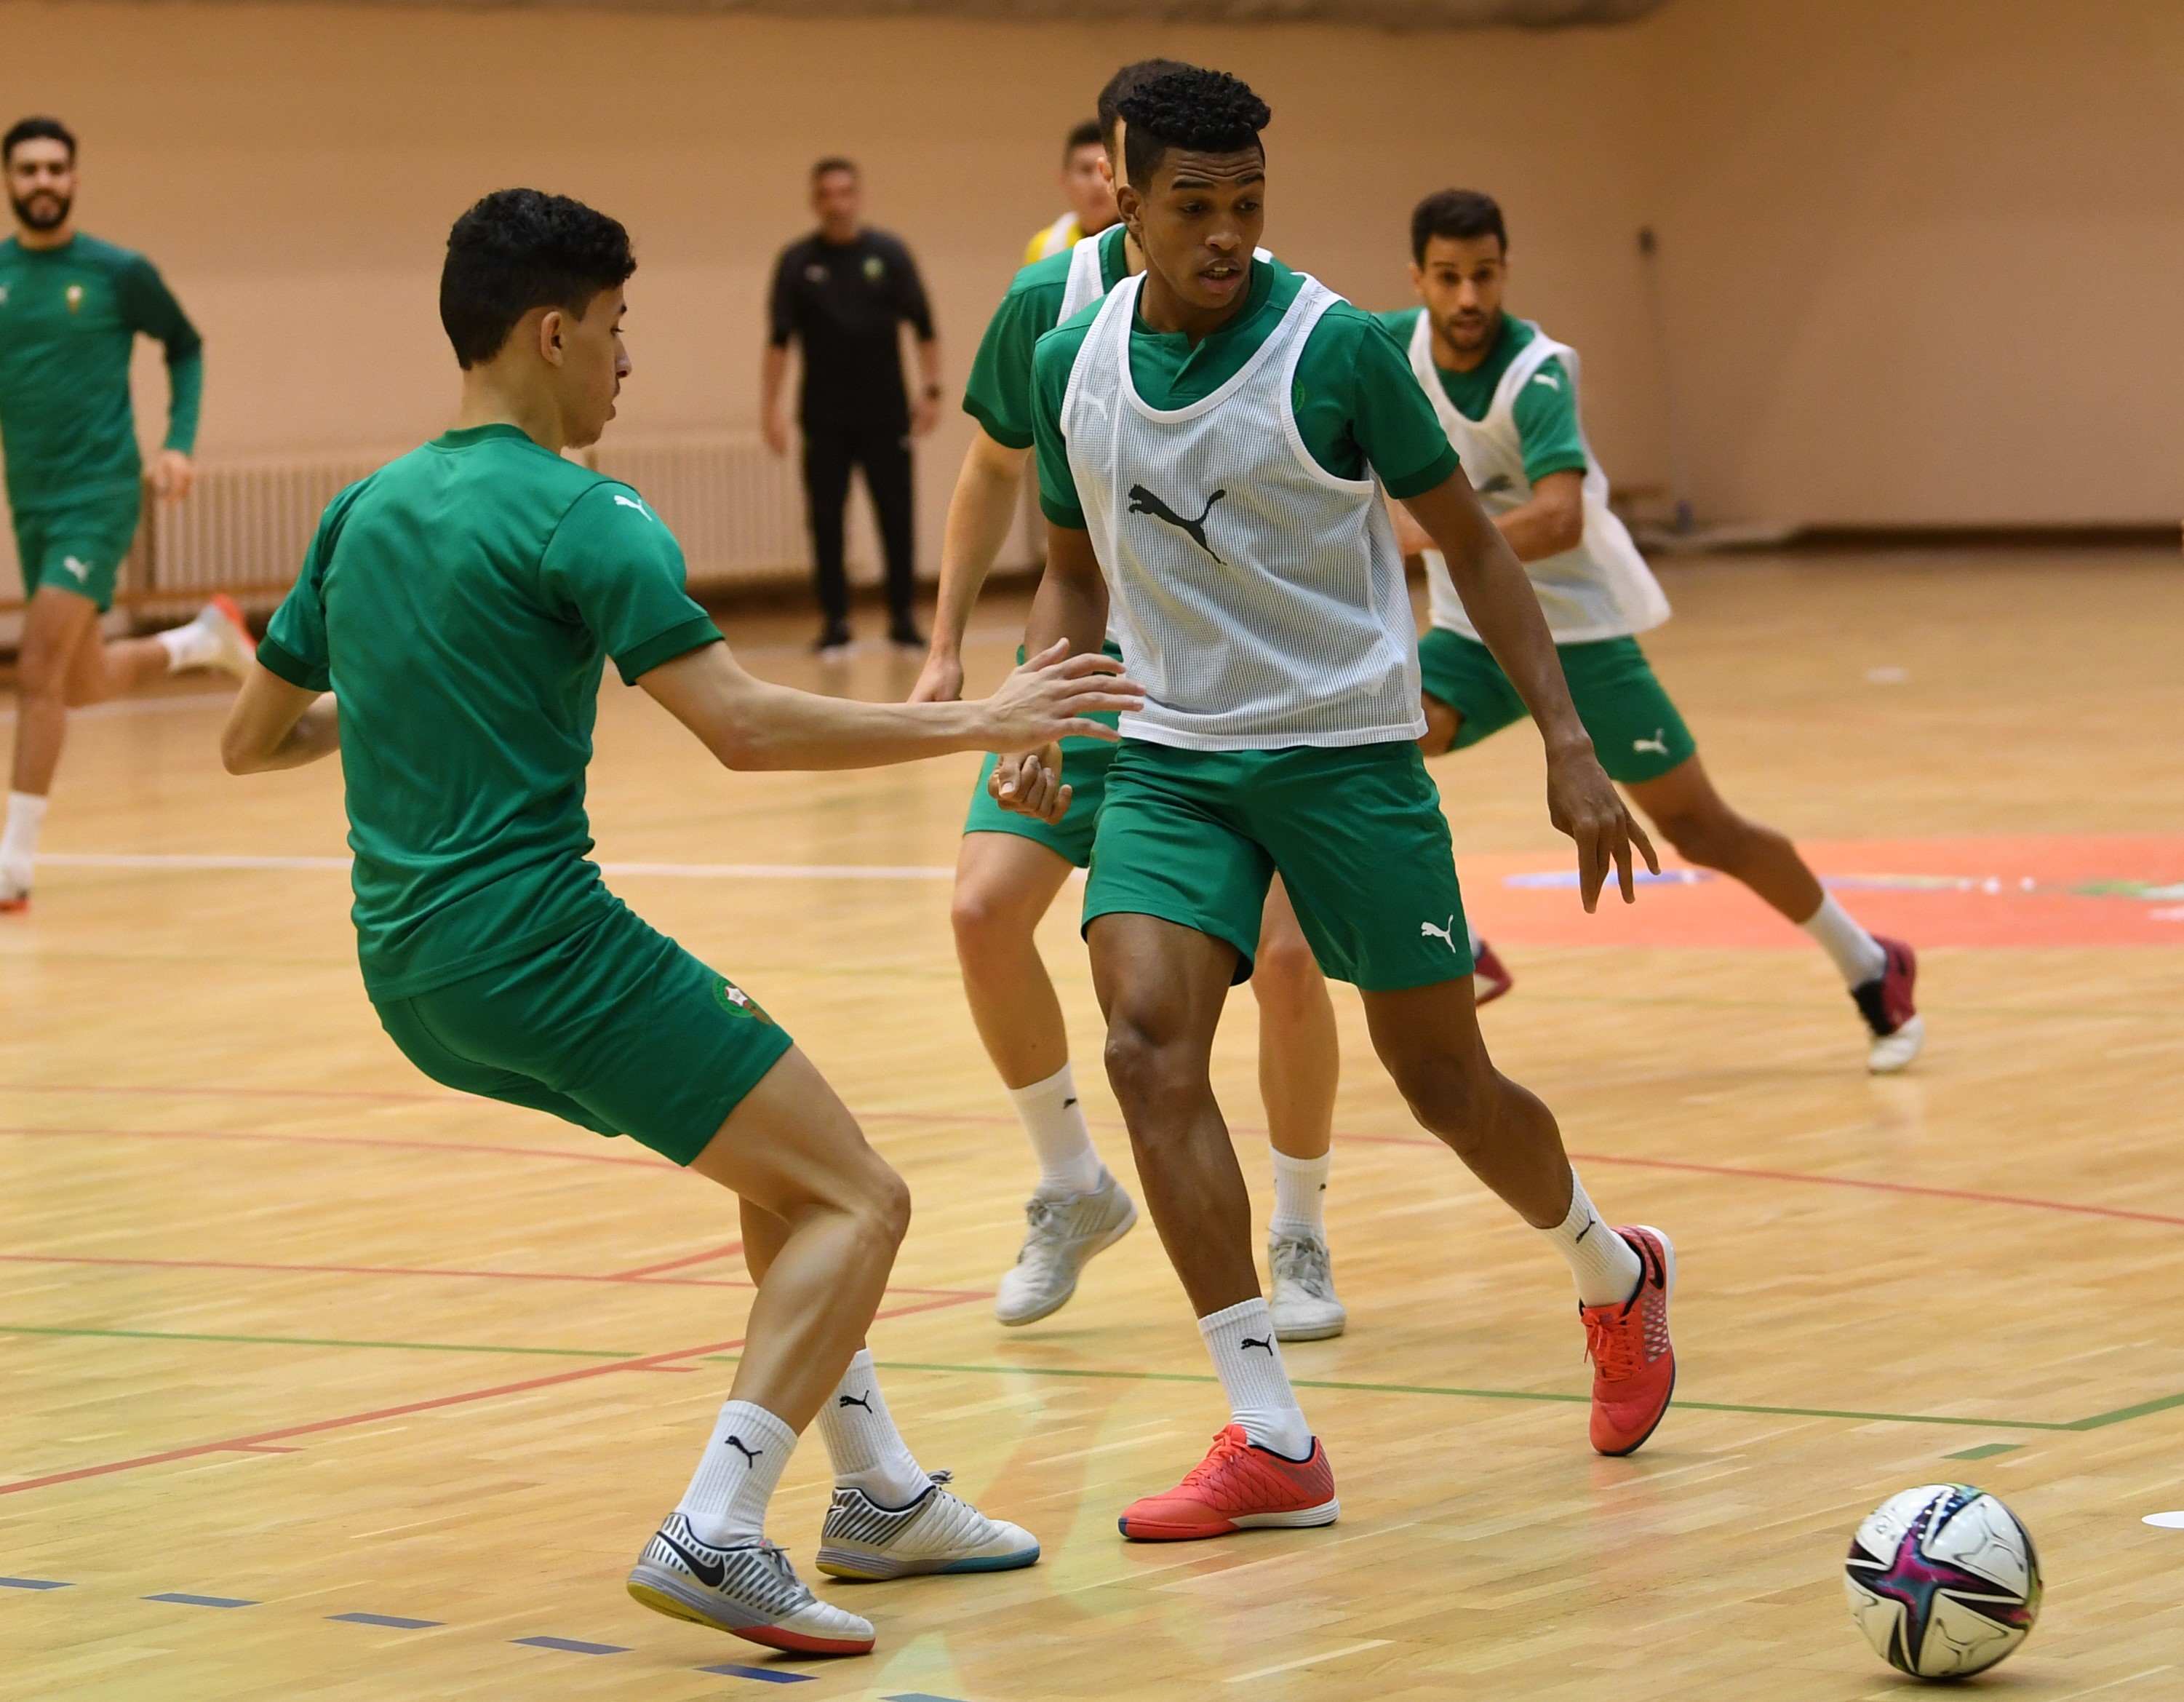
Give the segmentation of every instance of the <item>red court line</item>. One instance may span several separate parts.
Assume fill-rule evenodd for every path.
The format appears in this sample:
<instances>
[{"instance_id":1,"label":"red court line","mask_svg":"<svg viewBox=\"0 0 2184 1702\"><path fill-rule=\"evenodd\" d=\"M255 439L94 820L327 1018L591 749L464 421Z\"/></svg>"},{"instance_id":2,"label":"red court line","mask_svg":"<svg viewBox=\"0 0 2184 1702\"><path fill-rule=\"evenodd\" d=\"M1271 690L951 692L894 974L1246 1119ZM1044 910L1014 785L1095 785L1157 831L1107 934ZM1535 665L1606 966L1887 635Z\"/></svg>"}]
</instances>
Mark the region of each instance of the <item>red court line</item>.
<instances>
[{"instance_id":1,"label":"red court line","mask_svg":"<svg viewBox=\"0 0 2184 1702\"><path fill-rule=\"evenodd\" d=\"M743 1243L739 1241L713 1250L673 1260L612 1274L616 1280L637 1280L737 1256L743 1253Z\"/></svg>"},{"instance_id":2,"label":"red court line","mask_svg":"<svg viewBox=\"0 0 2184 1702\"><path fill-rule=\"evenodd\" d=\"M663 1158L625 1157L603 1152L585 1152L477 1143L355 1136L310 1136L260 1132L190 1130L164 1130L0 1126L0 1136L228 1141L261 1144L376 1147L460 1153L483 1153L497 1157L567 1161L645 1169L656 1172L674 1172L679 1168Z\"/></svg>"},{"instance_id":3,"label":"red court line","mask_svg":"<svg viewBox=\"0 0 2184 1702\"><path fill-rule=\"evenodd\" d=\"M386 1267L281 1262L53 1254L0 1253L0 1263L103 1266L128 1268L229 1270L287 1274L321 1274L627 1285L645 1287L671 1286L752 1289L757 1286L746 1279L638 1276L627 1274L601 1274L417 1267ZM967 1299L991 1298L994 1292L890 1285L889 1292Z\"/></svg>"},{"instance_id":4,"label":"red court line","mask_svg":"<svg viewBox=\"0 0 2184 1702\"><path fill-rule=\"evenodd\" d=\"M291 1437L323 1433L419 1413L447 1409L620 1372L652 1370L674 1362L742 1348L743 1337L603 1364L580 1367L480 1389L276 1428L247 1435L0 1484L0 1496L214 1454L257 1450ZM879 1311L875 1322L966 1303L972 1297L967 1296Z\"/></svg>"}]
</instances>

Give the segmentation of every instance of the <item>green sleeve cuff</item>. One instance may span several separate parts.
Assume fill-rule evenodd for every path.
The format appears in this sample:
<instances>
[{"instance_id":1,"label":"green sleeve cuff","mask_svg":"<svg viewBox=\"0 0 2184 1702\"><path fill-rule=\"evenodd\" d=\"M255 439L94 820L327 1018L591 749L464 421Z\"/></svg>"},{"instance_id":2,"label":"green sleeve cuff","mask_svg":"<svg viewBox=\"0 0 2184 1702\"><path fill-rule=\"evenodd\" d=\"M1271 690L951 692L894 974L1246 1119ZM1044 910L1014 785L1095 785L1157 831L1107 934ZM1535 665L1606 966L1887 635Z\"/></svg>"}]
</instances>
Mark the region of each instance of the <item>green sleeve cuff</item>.
<instances>
[{"instance_id":1,"label":"green sleeve cuff","mask_svg":"<svg viewBox=\"0 0 2184 1702\"><path fill-rule=\"evenodd\" d=\"M170 355L168 363L170 389L170 423L163 447L187 455L194 454L201 407L203 383L203 358L200 346L179 355Z\"/></svg>"},{"instance_id":2,"label":"green sleeve cuff","mask_svg":"<svg viewBox=\"0 0 2184 1702\"><path fill-rule=\"evenodd\" d=\"M966 392L962 410L977 421L988 436L1004 447L1014 450L1029 449L1034 447L1034 439L1032 432L1020 430L1004 422L972 393Z\"/></svg>"},{"instance_id":3,"label":"green sleeve cuff","mask_svg":"<svg viewBox=\"0 0 2184 1702\"><path fill-rule=\"evenodd\" d=\"M700 614L688 618L614 657L623 684L633 685L641 676L664 663L712 643L723 641L723 635L710 617Z\"/></svg>"},{"instance_id":4,"label":"green sleeve cuff","mask_svg":"<svg viewBox=\"0 0 2184 1702\"><path fill-rule=\"evenodd\" d=\"M1544 477L1560 472L1575 472L1582 475L1588 471L1588 464L1582 450L1557 450L1546 454L1537 463L1527 460L1524 469L1527 482L1535 485Z\"/></svg>"},{"instance_id":5,"label":"green sleeve cuff","mask_svg":"<svg viewBox=\"0 0 2184 1702\"><path fill-rule=\"evenodd\" d=\"M1083 531L1089 530L1081 507L1064 505L1057 503L1041 488L1039 504L1044 516L1050 522L1066 529Z\"/></svg>"},{"instance_id":6,"label":"green sleeve cuff","mask_svg":"<svg viewBox=\"0 0 2184 1702\"><path fill-rule=\"evenodd\" d=\"M269 635L259 643L256 654L259 662L284 681L302 689L320 691L330 689L330 677L323 668L316 668Z\"/></svg>"},{"instance_id":7,"label":"green sleeve cuff","mask_svg":"<svg viewBox=\"0 0 2184 1702\"><path fill-rule=\"evenodd\" d=\"M1390 494L1398 499L1407 499L1434 489L1445 482L1459 468L1459 458L1453 447L1444 443L1441 451L1424 467L1414 472L1398 477L1383 475L1384 484Z\"/></svg>"}]
</instances>

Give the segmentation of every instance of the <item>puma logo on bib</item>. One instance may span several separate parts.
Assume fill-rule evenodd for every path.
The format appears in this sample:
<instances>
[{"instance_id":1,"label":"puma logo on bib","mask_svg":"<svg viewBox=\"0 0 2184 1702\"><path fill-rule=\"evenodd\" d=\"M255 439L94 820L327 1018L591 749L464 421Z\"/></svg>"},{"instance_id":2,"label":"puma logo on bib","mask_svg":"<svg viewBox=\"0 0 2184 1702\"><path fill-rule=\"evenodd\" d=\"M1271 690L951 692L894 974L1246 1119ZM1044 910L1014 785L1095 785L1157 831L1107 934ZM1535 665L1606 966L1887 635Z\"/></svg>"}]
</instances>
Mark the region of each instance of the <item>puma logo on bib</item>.
<instances>
[{"instance_id":1,"label":"puma logo on bib","mask_svg":"<svg viewBox=\"0 0 2184 1702\"><path fill-rule=\"evenodd\" d=\"M1128 514L1147 514L1185 533L1218 564L1228 565L1207 541L1206 525L1213 505L1228 495L1225 489L1217 489L1206 502L1200 516L1195 521L1183 518L1162 499L1140 484L1134 484L1129 490Z\"/></svg>"}]
</instances>

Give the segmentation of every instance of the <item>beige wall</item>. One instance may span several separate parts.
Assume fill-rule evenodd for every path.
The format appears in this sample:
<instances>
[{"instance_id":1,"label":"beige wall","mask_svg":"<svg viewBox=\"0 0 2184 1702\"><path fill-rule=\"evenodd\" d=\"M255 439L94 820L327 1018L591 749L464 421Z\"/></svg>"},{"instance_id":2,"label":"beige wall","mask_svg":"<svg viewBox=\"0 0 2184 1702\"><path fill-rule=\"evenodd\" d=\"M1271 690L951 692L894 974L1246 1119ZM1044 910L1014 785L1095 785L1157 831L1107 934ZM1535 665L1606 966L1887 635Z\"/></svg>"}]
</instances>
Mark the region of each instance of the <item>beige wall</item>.
<instances>
[{"instance_id":1,"label":"beige wall","mask_svg":"<svg viewBox=\"0 0 2184 1702\"><path fill-rule=\"evenodd\" d=\"M872 219L909 239L925 268L956 378L1030 230L1052 216L1056 139L1118 60L1158 50L1225 64L1253 80L1274 105L1270 242L1370 306L1402 299L1403 217L1418 193L1456 180L1497 193L1515 226L1516 306L1585 350L1590 429L1619 480L1663 480L1662 377L1633 237L1641 222L1660 228L1670 340L1702 512L1829 522L2132 520L2176 513L2184 327L2155 307L2184 262L2177 102L2184 86L2184 10L2153 0L1680 0L1644 25L1610 31L1391 35L1310 27L1224 31L1103 23L1083 27L291 6L0 3L0 105L62 113L85 137L84 226L153 256L208 335L207 456L406 444L437 428L453 386L432 305L438 250L449 218L482 189L525 181L585 197L623 216L638 237L628 430L751 424L764 282L773 252L803 229L803 170L817 153L842 149L866 162ZM954 416L922 458L926 564L965 428ZM139 364L148 413L164 405L149 352Z\"/></svg>"}]
</instances>

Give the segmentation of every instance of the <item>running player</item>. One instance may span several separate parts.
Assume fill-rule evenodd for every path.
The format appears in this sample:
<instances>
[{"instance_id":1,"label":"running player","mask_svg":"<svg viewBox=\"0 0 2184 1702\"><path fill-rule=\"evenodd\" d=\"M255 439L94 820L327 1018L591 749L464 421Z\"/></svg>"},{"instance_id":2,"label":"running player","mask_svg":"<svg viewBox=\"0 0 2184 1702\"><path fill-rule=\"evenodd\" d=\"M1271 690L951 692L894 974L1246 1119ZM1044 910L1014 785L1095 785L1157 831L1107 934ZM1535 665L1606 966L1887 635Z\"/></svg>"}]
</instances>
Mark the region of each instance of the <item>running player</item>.
<instances>
[{"instance_id":1,"label":"running player","mask_svg":"<svg viewBox=\"0 0 2184 1702\"><path fill-rule=\"evenodd\" d=\"M1502 309L1508 271L1503 213L1487 195L1446 189L1421 201L1412 217L1412 277L1423 305L1379 316L1397 340L1493 518L1537 589L1575 706L1606 770L1688 863L1731 875L1819 942L1839 969L1869 1031L1868 1063L1875 1074L1903 1070L1919 1052L1925 1028L1914 1004L1915 956L1908 945L1870 935L1823 888L1786 836L1737 815L1713 789L1683 719L1656 678L1635 635L1669 618L1668 600L1608 503L1608 482L1580 427L1577 354ZM1423 532L1397 518L1405 548L1423 550L1428 570L1432 626L1420 643L1429 756L1473 745L1523 717L1524 706L1468 616L1440 555Z\"/></svg>"},{"instance_id":2,"label":"running player","mask_svg":"<svg viewBox=\"0 0 2184 1702\"><path fill-rule=\"evenodd\" d=\"M1234 77L1193 69L1156 79L1123 100L1126 180L1117 200L1147 268L1039 342L1034 358L1036 450L1050 546L1026 644L1098 642L1112 622L1146 694L1108 774L1083 913L1107 1030L1106 1057L1156 1226L1191 1301L1233 1417L1178 1488L1136 1502L1120 1521L1126 1537L1166 1541L1331 1521L1339 1510L1330 1467L1289 1385L1249 1252L1247 1195L1209 1081L1209 1048L1228 987L1250 974L1268 879L1278 871L1322 967L1359 987L1374 1046L1417 1118L1552 1244L1572 1268L1595 1373L1590 1437L1602 1453L1624 1454L1643 1444L1664 1414L1674 1378L1667 1314L1674 1269L1668 1239L1650 1227L1607 1228L1568 1164L1552 1113L1492 1067L1479 1031L1449 832L1415 739L1423 734L1407 589L1382 488L1405 502L1446 554L1470 612L1544 734L1551 819L1577 841L1582 898L1591 910L1611 862L1630 899L1632 844L1652 860L1573 709L1537 600L1384 329L1314 281L1256 253L1264 220L1266 105ZM1000 765L999 790L1016 808L1044 809L1069 771L1053 747Z\"/></svg>"},{"instance_id":3,"label":"running player","mask_svg":"<svg viewBox=\"0 0 2184 1702\"><path fill-rule=\"evenodd\" d=\"M1111 743L1075 742L1067 752L1074 801L1055 823L1004 810L989 793L993 764L980 775L961 845L952 913L960 963L975 1022L1031 1141L1041 1169L1019 1258L999 1285L995 1314L1003 1325L1023 1325L1053 1314L1072 1296L1084 1264L1132 1227L1136 1207L1100 1163L1078 1102L1061 1005L1035 943L1035 929L1071 873L1089 862ZM929 656L911 700L950 700L962 688L962 635L994 559L1014 521L1023 468L1032 452L1032 351L1039 338L1141 267L1120 224L1020 271L986 329L971 371L964 406L977 425L948 513ZM1253 984L1260 1013L1260 1082L1268 1112L1276 1189L1268 1246L1275 1331L1285 1341L1340 1335L1347 1318L1333 1282L1323 1214L1340 1055L1333 1004L1278 884L1270 896ZM1178 61L1150 59L1119 70L1099 95L1103 171L1114 169L1120 98L1150 78L1185 68Z\"/></svg>"},{"instance_id":4,"label":"running player","mask_svg":"<svg viewBox=\"0 0 2184 1702\"><path fill-rule=\"evenodd\" d=\"M1078 241L1115 226L1117 221L1112 191L1112 179L1107 166L1102 123L1097 117L1075 125L1067 138L1058 181L1070 209L1034 236L1025 246L1024 265L1068 252Z\"/></svg>"},{"instance_id":5,"label":"running player","mask_svg":"<svg viewBox=\"0 0 2184 1702\"><path fill-rule=\"evenodd\" d=\"M141 332L164 344L170 388L169 432L151 476L154 490L170 501L188 492L202 384L201 339L148 259L74 229L76 139L58 120L30 117L14 124L0 141L16 233L0 245L0 434L4 434L7 487L26 601L18 661L18 719L4 829L0 827L0 912L28 907L36 847L65 734L67 711L112 698L169 672L211 666L242 677L251 655L240 611L226 596L214 600L192 622L150 638L102 641L98 629L140 521L144 480L128 379L134 339Z\"/></svg>"},{"instance_id":6,"label":"running player","mask_svg":"<svg viewBox=\"0 0 2184 1702\"><path fill-rule=\"evenodd\" d=\"M644 1549L628 1587L644 1604L775 1647L822 1655L867 1652L867 1621L816 1599L763 1532L766 1503L801 1430L817 1415L837 1475L816 1564L843 1577L1011 1569L1039 1557L1028 1532L984 1517L920 1470L890 1421L862 1343L908 1220L907 1192L811 1064L750 996L645 924L605 889L593 862L583 795L604 653L732 768L868 767L970 748L1021 749L1137 700L1097 653L1018 670L992 698L969 704L875 706L755 682L685 590L682 551L636 492L562 458L599 438L628 367L618 327L632 261L622 226L571 200L518 189L485 197L454 226L441 283L441 315L465 376L456 427L343 493L327 510L295 588L276 613L226 728L222 755L232 773L288 767L339 752L346 776L361 970L383 1026L421 1070L448 1086L550 1113L602 1134L624 1133L739 1195L747 1259L759 1286L735 1382L682 1501Z\"/></svg>"}]
</instances>

